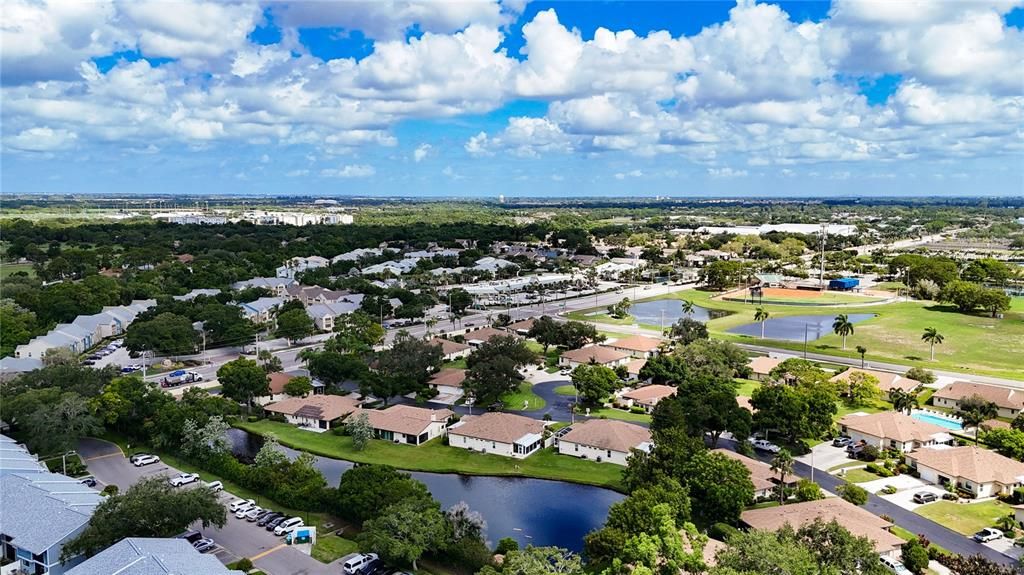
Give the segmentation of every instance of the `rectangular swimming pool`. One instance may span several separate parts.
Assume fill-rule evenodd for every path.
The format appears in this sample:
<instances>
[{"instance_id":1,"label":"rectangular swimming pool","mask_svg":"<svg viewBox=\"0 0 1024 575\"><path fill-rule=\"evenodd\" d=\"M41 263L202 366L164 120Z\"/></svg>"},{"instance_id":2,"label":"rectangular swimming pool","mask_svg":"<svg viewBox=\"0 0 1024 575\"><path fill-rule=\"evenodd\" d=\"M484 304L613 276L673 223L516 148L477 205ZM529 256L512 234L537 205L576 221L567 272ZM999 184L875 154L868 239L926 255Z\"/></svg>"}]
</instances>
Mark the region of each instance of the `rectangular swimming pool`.
<instances>
[{"instance_id":1,"label":"rectangular swimming pool","mask_svg":"<svg viewBox=\"0 0 1024 575\"><path fill-rule=\"evenodd\" d=\"M963 427L962 423L954 419L937 414L916 410L911 413L912 418L948 429L952 431L962 431Z\"/></svg>"}]
</instances>

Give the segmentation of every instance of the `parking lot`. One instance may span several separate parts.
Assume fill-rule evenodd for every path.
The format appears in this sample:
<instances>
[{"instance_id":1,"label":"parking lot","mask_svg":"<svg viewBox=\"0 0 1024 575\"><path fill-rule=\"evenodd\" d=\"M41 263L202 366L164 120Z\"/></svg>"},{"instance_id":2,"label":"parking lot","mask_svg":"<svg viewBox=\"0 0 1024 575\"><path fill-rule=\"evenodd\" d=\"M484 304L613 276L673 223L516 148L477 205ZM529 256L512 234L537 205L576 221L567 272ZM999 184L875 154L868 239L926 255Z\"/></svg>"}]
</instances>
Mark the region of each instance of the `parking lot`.
<instances>
[{"instance_id":1,"label":"parking lot","mask_svg":"<svg viewBox=\"0 0 1024 575\"><path fill-rule=\"evenodd\" d=\"M201 531L204 537L211 537L218 545L212 553L226 565L243 557L249 557L256 567L271 575L337 575L341 572L340 563L344 558L329 564L324 564L294 548L286 545L284 539L252 523L237 518L229 512L226 524L220 528L214 527L204 528L198 523L189 528ZM79 452L90 473L97 481L96 489L101 489L106 485L117 485L122 492L144 477L172 477L180 471L161 462L140 467L133 466L115 444L88 438L80 443ZM239 498L222 490L218 496L226 505ZM181 488L193 488L198 484L194 483Z\"/></svg>"}]
</instances>

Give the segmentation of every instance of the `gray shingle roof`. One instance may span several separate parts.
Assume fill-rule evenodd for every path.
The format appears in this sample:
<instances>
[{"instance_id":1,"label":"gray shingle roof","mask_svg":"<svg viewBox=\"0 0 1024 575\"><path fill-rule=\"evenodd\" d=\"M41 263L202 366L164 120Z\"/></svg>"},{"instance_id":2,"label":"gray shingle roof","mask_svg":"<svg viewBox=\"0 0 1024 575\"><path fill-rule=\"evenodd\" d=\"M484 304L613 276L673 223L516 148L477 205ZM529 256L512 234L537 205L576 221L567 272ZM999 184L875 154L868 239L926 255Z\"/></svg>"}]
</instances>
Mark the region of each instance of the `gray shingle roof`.
<instances>
[{"instance_id":1,"label":"gray shingle roof","mask_svg":"<svg viewBox=\"0 0 1024 575\"><path fill-rule=\"evenodd\" d=\"M241 574L240 571L228 570L215 556L199 554L185 539L167 538L126 538L90 558L66 572L66 575L208 575Z\"/></svg>"},{"instance_id":2,"label":"gray shingle roof","mask_svg":"<svg viewBox=\"0 0 1024 575\"><path fill-rule=\"evenodd\" d=\"M0 531L11 538L14 545L36 554L41 553L64 541L87 524L94 509L103 500L98 492L66 476L45 472L13 472L0 474Z\"/></svg>"}]
</instances>

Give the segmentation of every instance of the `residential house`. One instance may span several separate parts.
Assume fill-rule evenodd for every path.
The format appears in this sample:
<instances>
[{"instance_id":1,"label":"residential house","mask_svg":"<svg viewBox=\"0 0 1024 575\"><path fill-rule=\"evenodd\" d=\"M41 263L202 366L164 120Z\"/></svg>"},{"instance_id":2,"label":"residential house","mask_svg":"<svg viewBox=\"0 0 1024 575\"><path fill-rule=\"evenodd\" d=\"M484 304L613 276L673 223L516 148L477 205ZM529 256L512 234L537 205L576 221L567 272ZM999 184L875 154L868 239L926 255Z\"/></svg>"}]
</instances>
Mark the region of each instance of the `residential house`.
<instances>
[{"instance_id":1,"label":"residential house","mask_svg":"<svg viewBox=\"0 0 1024 575\"><path fill-rule=\"evenodd\" d=\"M294 279L290 278L272 277L259 277L233 283L231 286L233 290L239 291L250 288L263 288L269 290L278 296L284 296L286 288L297 283Z\"/></svg>"},{"instance_id":2,"label":"residential house","mask_svg":"<svg viewBox=\"0 0 1024 575\"><path fill-rule=\"evenodd\" d=\"M876 553L898 559L904 540L890 532L892 523L864 509L837 497L794 503L779 507L769 507L744 511L741 515L741 521L751 528L768 531L776 531L787 524L796 529L819 520L826 522L836 521L855 536L868 538L873 544Z\"/></svg>"},{"instance_id":3,"label":"residential house","mask_svg":"<svg viewBox=\"0 0 1024 575\"><path fill-rule=\"evenodd\" d=\"M76 556L62 563L61 558L63 546L78 536L87 526L95 508L103 499L99 492L63 475L39 471L5 472L0 475L0 558L15 563L23 572L39 575L61 575L82 561L82 556Z\"/></svg>"},{"instance_id":4,"label":"residential house","mask_svg":"<svg viewBox=\"0 0 1024 575\"><path fill-rule=\"evenodd\" d=\"M512 333L499 329L491 327L486 327L468 332L463 336L466 343L473 347L478 347L496 337L502 337L515 336Z\"/></svg>"},{"instance_id":5,"label":"residential house","mask_svg":"<svg viewBox=\"0 0 1024 575\"><path fill-rule=\"evenodd\" d=\"M453 447L516 458L525 458L544 446L544 438L545 422L524 416L497 412L490 412L475 416L466 416L448 429L449 445Z\"/></svg>"},{"instance_id":6,"label":"residential house","mask_svg":"<svg viewBox=\"0 0 1024 575\"><path fill-rule=\"evenodd\" d=\"M20 358L31 358L42 359L48 350L59 348L67 348L71 350L75 353L83 353L85 350L80 339L63 334L52 332L44 335L35 337L27 343L20 345L15 348L15 357Z\"/></svg>"},{"instance_id":7,"label":"residential house","mask_svg":"<svg viewBox=\"0 0 1024 575\"><path fill-rule=\"evenodd\" d=\"M400 261L389 261L365 267L360 272L362 275L387 274L398 276L412 271L416 269L418 260L414 259L404 259Z\"/></svg>"},{"instance_id":8,"label":"residential house","mask_svg":"<svg viewBox=\"0 0 1024 575\"><path fill-rule=\"evenodd\" d=\"M493 274L498 272L500 270L509 267L517 267L514 263L509 261L489 256L486 256L475 261L475 265L471 268L480 271L486 271Z\"/></svg>"},{"instance_id":9,"label":"residential house","mask_svg":"<svg viewBox=\"0 0 1024 575\"><path fill-rule=\"evenodd\" d=\"M634 358L649 358L657 354L660 346L664 343L661 339L639 335L635 335L604 344L604 346L627 354Z\"/></svg>"},{"instance_id":10,"label":"residential house","mask_svg":"<svg viewBox=\"0 0 1024 575\"><path fill-rule=\"evenodd\" d=\"M629 381L640 382L640 372L647 363L647 359L633 359L626 364L626 368L628 376L627 378Z\"/></svg>"},{"instance_id":11,"label":"residential house","mask_svg":"<svg viewBox=\"0 0 1024 575\"><path fill-rule=\"evenodd\" d=\"M534 318L529 318L512 323L505 327L506 330L521 336L526 337L536 321Z\"/></svg>"},{"instance_id":12,"label":"residential house","mask_svg":"<svg viewBox=\"0 0 1024 575\"><path fill-rule=\"evenodd\" d=\"M766 356L759 356L751 359L748 365L751 369L752 374L751 377L758 381L766 381L770 372L784 360L780 358L774 358Z\"/></svg>"},{"instance_id":13,"label":"residential house","mask_svg":"<svg viewBox=\"0 0 1024 575\"><path fill-rule=\"evenodd\" d=\"M559 453L600 462L608 462L625 466L633 449L649 452L653 446L649 429L634 424L612 419L590 419L572 425L559 432L556 440Z\"/></svg>"},{"instance_id":14,"label":"residential house","mask_svg":"<svg viewBox=\"0 0 1024 575\"><path fill-rule=\"evenodd\" d=\"M905 456L907 464L919 471L922 480L939 485L945 486L951 483L977 497L991 497L1003 494L1011 494L1015 489L1024 485L1024 463L1001 455L996 452L974 446L920 449Z\"/></svg>"},{"instance_id":15,"label":"residential house","mask_svg":"<svg viewBox=\"0 0 1024 575\"><path fill-rule=\"evenodd\" d=\"M894 449L905 453L924 447L951 443L953 439L948 430L931 423L919 420L900 412L887 411L871 414L849 414L838 421L841 433L850 437L856 442L862 441L879 449Z\"/></svg>"},{"instance_id":16,"label":"residential house","mask_svg":"<svg viewBox=\"0 0 1024 575\"><path fill-rule=\"evenodd\" d=\"M222 292L218 289L206 289L198 288L192 290L186 294L178 296L172 296L172 299L179 301L191 301L200 296L211 297L215 297Z\"/></svg>"},{"instance_id":17,"label":"residential house","mask_svg":"<svg viewBox=\"0 0 1024 575\"><path fill-rule=\"evenodd\" d=\"M263 407L266 411L283 415L289 423L300 427L326 431L337 425L339 421L357 409L359 402L347 396L327 395L314 395L303 398L287 398Z\"/></svg>"},{"instance_id":18,"label":"residential house","mask_svg":"<svg viewBox=\"0 0 1024 575\"><path fill-rule=\"evenodd\" d=\"M727 449L719 448L712 451L741 463L749 470L754 489L754 498L769 498L775 496L779 477L777 473L772 470L770 465L760 461ZM787 475L786 487L796 486L800 478L796 474Z\"/></svg>"},{"instance_id":19,"label":"residential house","mask_svg":"<svg viewBox=\"0 0 1024 575\"><path fill-rule=\"evenodd\" d=\"M94 341L94 332L84 327L70 323L58 324L52 329L50 333L57 333L74 338L79 343L78 348L84 351L99 343L98 339Z\"/></svg>"},{"instance_id":20,"label":"residential house","mask_svg":"<svg viewBox=\"0 0 1024 575\"><path fill-rule=\"evenodd\" d=\"M472 350L472 346L446 339L434 337L429 343L440 346L442 355L444 361L454 361L460 358L467 357Z\"/></svg>"},{"instance_id":21,"label":"residential house","mask_svg":"<svg viewBox=\"0 0 1024 575\"><path fill-rule=\"evenodd\" d=\"M214 554L203 554L196 550L188 540L177 538L131 538L126 538L107 548L67 571L67 575L242 575L243 571L229 570Z\"/></svg>"},{"instance_id":22,"label":"residential house","mask_svg":"<svg viewBox=\"0 0 1024 575\"><path fill-rule=\"evenodd\" d=\"M649 414L660 400L675 395L677 388L672 386L656 384L644 386L624 393L619 398L629 407L638 406L643 408Z\"/></svg>"},{"instance_id":23,"label":"residential house","mask_svg":"<svg viewBox=\"0 0 1024 575\"><path fill-rule=\"evenodd\" d=\"M574 369L576 366L591 364L602 365L610 368L614 368L620 365L626 365L633 359L630 354L600 345L593 345L577 349L565 351L559 358L559 365Z\"/></svg>"},{"instance_id":24,"label":"residential house","mask_svg":"<svg viewBox=\"0 0 1024 575\"><path fill-rule=\"evenodd\" d=\"M268 375L268 384L269 394L255 398L254 402L261 406L281 401L289 397L284 391L285 385L295 377L294 375L282 372L275 372Z\"/></svg>"},{"instance_id":25,"label":"residential house","mask_svg":"<svg viewBox=\"0 0 1024 575\"><path fill-rule=\"evenodd\" d=\"M288 260L281 266L276 269L276 277L294 279L299 274L309 270L330 266L331 260L318 256L310 256L308 257L294 257Z\"/></svg>"},{"instance_id":26,"label":"residential house","mask_svg":"<svg viewBox=\"0 0 1024 575\"><path fill-rule=\"evenodd\" d=\"M352 313L359 310L363 298L363 294L353 294L338 302L328 303L318 303L310 305L305 309L307 313L313 321L318 330L329 332L333 331L338 317Z\"/></svg>"},{"instance_id":27,"label":"residential house","mask_svg":"<svg viewBox=\"0 0 1024 575\"><path fill-rule=\"evenodd\" d=\"M28 451L24 445L5 435L0 435L0 475L11 473L48 473L48 469L45 464L39 461L37 456Z\"/></svg>"},{"instance_id":28,"label":"residential house","mask_svg":"<svg viewBox=\"0 0 1024 575\"><path fill-rule=\"evenodd\" d=\"M33 371L43 367L42 360L37 357L16 357L11 356L0 358L0 381L7 380L26 372Z\"/></svg>"},{"instance_id":29,"label":"residential house","mask_svg":"<svg viewBox=\"0 0 1024 575\"><path fill-rule=\"evenodd\" d=\"M454 368L445 368L432 375L427 382L428 386L438 391L438 395L434 397L431 401L438 403L452 404L464 395L463 384L466 377L466 370Z\"/></svg>"},{"instance_id":30,"label":"residential house","mask_svg":"<svg viewBox=\"0 0 1024 575\"><path fill-rule=\"evenodd\" d=\"M450 420L454 416L453 412L447 409L430 409L406 405L394 405L382 410L358 409L349 416L349 421L365 413L376 438L397 443L420 445L438 437L443 436Z\"/></svg>"},{"instance_id":31,"label":"residential house","mask_svg":"<svg viewBox=\"0 0 1024 575\"><path fill-rule=\"evenodd\" d=\"M334 256L331 261L335 263L342 261L350 261L354 262L366 257L379 257L386 253L395 253L397 250L390 248L368 248L370 249L359 248L345 253Z\"/></svg>"},{"instance_id":32,"label":"residential house","mask_svg":"<svg viewBox=\"0 0 1024 575\"><path fill-rule=\"evenodd\" d=\"M290 285L285 288L285 297L301 301L304 305L308 305L328 303L336 303L346 301L354 303L358 306L361 302L364 296L363 294L351 294L347 291L343 290L331 290L317 286Z\"/></svg>"},{"instance_id":33,"label":"residential house","mask_svg":"<svg viewBox=\"0 0 1024 575\"><path fill-rule=\"evenodd\" d=\"M978 396L986 401L995 403L998 408L998 416L1008 418L1015 418L1024 408L1024 392L1008 388L962 381L956 381L935 392L932 396L932 401L935 406L951 409L957 409L961 400L968 397Z\"/></svg>"},{"instance_id":34,"label":"residential house","mask_svg":"<svg viewBox=\"0 0 1024 575\"><path fill-rule=\"evenodd\" d=\"M278 308L285 303L284 297L263 297L251 302L237 304L242 310L242 314L244 318L254 323L259 324L270 322Z\"/></svg>"},{"instance_id":35,"label":"residential house","mask_svg":"<svg viewBox=\"0 0 1024 575\"><path fill-rule=\"evenodd\" d=\"M126 326L121 324L121 320L109 313L103 312L97 314L78 316L72 323L82 327L92 332L94 341L100 341L107 338L121 335L125 330Z\"/></svg>"},{"instance_id":36,"label":"residential house","mask_svg":"<svg viewBox=\"0 0 1024 575\"><path fill-rule=\"evenodd\" d=\"M879 382L879 388L885 398L889 399L889 394L895 390L900 390L904 392L912 392L923 385L920 381L914 380L895 373L857 368L848 368L847 370L831 378L831 382L845 385L852 374L859 373L875 377Z\"/></svg>"}]
</instances>

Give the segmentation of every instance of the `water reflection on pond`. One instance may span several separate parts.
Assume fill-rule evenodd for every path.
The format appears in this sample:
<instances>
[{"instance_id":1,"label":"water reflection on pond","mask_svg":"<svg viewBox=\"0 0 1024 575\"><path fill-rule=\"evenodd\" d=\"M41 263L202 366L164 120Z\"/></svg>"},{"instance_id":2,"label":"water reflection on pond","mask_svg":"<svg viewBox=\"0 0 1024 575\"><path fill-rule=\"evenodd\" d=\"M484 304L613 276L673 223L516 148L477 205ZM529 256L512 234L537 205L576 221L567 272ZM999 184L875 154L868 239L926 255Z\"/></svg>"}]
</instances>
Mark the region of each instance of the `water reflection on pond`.
<instances>
[{"instance_id":1,"label":"water reflection on pond","mask_svg":"<svg viewBox=\"0 0 1024 575\"><path fill-rule=\"evenodd\" d=\"M513 537L523 545L555 545L577 551L581 550L583 535L602 525L611 504L622 499L623 495L606 489L563 482L521 478L511 478L411 472L412 476L425 484L444 509L463 500L482 514L488 523L487 537L492 544L504 537ZM262 437L237 429L231 429L228 433L234 454L240 459L251 461L263 443ZM337 486L342 474L354 466L350 462L317 456L316 465L324 475L329 485ZM289 457L295 458L299 452L282 447Z\"/></svg>"},{"instance_id":2,"label":"water reflection on pond","mask_svg":"<svg viewBox=\"0 0 1024 575\"><path fill-rule=\"evenodd\" d=\"M837 315L795 315L786 317L767 319L764 326L764 337L768 339L800 341L804 340L806 330L808 341L813 341L833 332L832 325ZM757 337L761 337L761 323L756 322L738 326L727 330L729 332ZM847 314L848 322L855 324L873 318L875 314L861 313L863 314Z\"/></svg>"}]
</instances>

